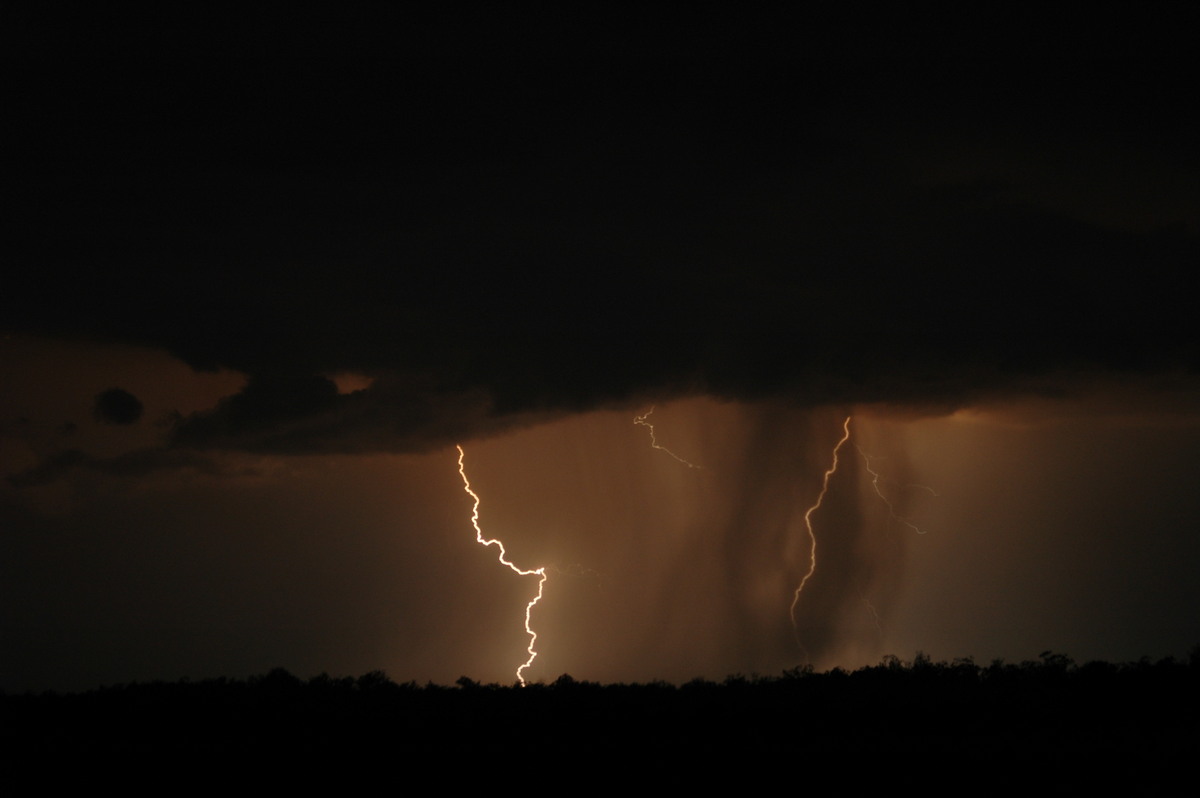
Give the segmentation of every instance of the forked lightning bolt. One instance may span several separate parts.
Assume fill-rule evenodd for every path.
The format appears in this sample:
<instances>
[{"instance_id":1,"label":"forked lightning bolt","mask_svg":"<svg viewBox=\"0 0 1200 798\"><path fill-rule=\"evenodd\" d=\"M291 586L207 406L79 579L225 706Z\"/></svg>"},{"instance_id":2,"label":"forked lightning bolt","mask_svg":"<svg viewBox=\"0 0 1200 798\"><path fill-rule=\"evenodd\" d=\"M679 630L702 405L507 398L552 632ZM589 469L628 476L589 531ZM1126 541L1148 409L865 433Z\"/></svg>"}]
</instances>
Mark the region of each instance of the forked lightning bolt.
<instances>
[{"instance_id":1,"label":"forked lightning bolt","mask_svg":"<svg viewBox=\"0 0 1200 798\"><path fill-rule=\"evenodd\" d=\"M544 586L547 576L545 567L528 570L521 569L506 558L506 552L503 543L497 539L485 539L479 524L479 510L480 498L472 489L465 472L464 459L464 451L460 445L456 445L458 452L458 466L465 492L473 498L472 523L476 533L476 541L485 546L497 546L499 551L498 560L514 572L521 576L531 576L535 575L539 577L537 594L527 605L525 613L525 629L530 638L527 650L529 655L527 660L516 669L516 676L522 686L527 685L522 673L531 666L537 656L535 647L537 635L531 626L531 613L534 606L542 599Z\"/></svg>"},{"instance_id":2,"label":"forked lightning bolt","mask_svg":"<svg viewBox=\"0 0 1200 798\"><path fill-rule=\"evenodd\" d=\"M653 425L647 420L654 411L654 405L644 415L636 416L633 423L647 427L650 435L652 448L663 451L679 462L693 469L699 469L700 467L679 456L657 442Z\"/></svg>"},{"instance_id":3,"label":"forked lightning bolt","mask_svg":"<svg viewBox=\"0 0 1200 798\"><path fill-rule=\"evenodd\" d=\"M815 503L805 512L804 519L808 535L810 539L810 563L809 568L794 593L794 598L790 608L790 614L793 630L797 631L796 610L802 592L807 582L815 572L817 543L812 523L812 516L821 506L828 490L830 479L837 469L839 462L839 451L850 437L850 426L851 416L845 419L843 426L844 434L832 450L832 464L824 473L822 488Z\"/></svg>"},{"instance_id":4,"label":"forked lightning bolt","mask_svg":"<svg viewBox=\"0 0 1200 798\"><path fill-rule=\"evenodd\" d=\"M832 463L829 469L825 471L821 490L816 501L805 514L805 524L810 540L810 566L795 591L790 613L793 629L797 632L796 610L803 588L816 570L816 538L812 523L812 516L821 506L828 490L830 479L838 469L840 449L850 438L850 427L851 417L846 417L843 426L843 435L832 450ZM855 446L863 458L866 470L872 477L871 483L875 492L888 509L891 517L920 534L926 534L917 525L896 513L893 505L883 492L879 484L881 476L871 465L871 457L861 447ZM862 598L873 619L876 630L882 633L878 612L864 594ZM934 496L938 495L934 489L921 485L906 486L927 491Z\"/></svg>"}]
</instances>

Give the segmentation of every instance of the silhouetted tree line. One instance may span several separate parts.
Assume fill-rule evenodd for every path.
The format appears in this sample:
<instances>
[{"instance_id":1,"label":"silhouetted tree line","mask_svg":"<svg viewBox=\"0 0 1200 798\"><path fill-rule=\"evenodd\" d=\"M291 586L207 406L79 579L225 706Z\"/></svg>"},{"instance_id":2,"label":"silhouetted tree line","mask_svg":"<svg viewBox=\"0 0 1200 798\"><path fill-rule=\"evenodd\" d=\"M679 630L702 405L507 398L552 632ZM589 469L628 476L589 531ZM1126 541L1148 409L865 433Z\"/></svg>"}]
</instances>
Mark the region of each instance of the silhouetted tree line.
<instances>
[{"instance_id":1,"label":"silhouetted tree line","mask_svg":"<svg viewBox=\"0 0 1200 798\"><path fill-rule=\"evenodd\" d=\"M80 693L0 694L0 748L7 763L130 756L157 762L274 762L422 761L431 757L472 757L476 761L502 762L524 756L580 765L684 757L713 764L748 760L826 767L860 758L892 764L935 753L968 762L1044 763L1063 756L1084 755L1164 774L1191 761L1200 750L1197 689L1200 684L1199 647L1185 661L1172 658L1117 664L1094 662L1079 665L1064 655L1045 651L1037 660L979 665L969 658L937 663L920 653L910 662L888 655L877 665L853 671L796 668L774 677L733 675L720 682L598 684L563 675L552 682L519 686L478 683L464 676L453 686L392 682L381 670L342 679L323 674L305 681L280 668L252 678L123 684Z\"/></svg>"}]
</instances>

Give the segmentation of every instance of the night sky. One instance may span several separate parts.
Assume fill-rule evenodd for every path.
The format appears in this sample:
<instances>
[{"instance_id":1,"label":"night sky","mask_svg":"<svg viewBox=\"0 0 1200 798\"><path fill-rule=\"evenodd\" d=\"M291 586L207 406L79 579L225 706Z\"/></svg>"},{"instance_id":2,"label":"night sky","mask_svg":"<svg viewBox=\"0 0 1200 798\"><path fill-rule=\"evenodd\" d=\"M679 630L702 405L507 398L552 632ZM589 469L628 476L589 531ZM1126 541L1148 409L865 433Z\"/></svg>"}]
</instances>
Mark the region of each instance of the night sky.
<instances>
[{"instance_id":1,"label":"night sky","mask_svg":"<svg viewBox=\"0 0 1200 798\"><path fill-rule=\"evenodd\" d=\"M321 20L213 19L75 18L5 11L0 361L0 689L79 689L132 680L243 676L283 666L302 676L384 670L397 681L512 681L527 644L521 620L537 580L508 572L476 539L455 445L479 500L479 523L522 569L547 568L545 595L532 614L540 654L526 677L638 681L869 664L884 655L1026 659L1050 648L1082 661L1185 654L1200 642L1199 343L1189 274L1200 262L1200 136L1191 71L1169 46L1154 59L1118 57L1116 19L1091 48L965 42L919 54L875 38L808 51L778 29L762 40L712 24L699 36L662 19L639 28L542 21L336 17ZM850 433L821 504L805 528L848 416ZM788 609L811 565L792 628Z\"/></svg>"}]
</instances>

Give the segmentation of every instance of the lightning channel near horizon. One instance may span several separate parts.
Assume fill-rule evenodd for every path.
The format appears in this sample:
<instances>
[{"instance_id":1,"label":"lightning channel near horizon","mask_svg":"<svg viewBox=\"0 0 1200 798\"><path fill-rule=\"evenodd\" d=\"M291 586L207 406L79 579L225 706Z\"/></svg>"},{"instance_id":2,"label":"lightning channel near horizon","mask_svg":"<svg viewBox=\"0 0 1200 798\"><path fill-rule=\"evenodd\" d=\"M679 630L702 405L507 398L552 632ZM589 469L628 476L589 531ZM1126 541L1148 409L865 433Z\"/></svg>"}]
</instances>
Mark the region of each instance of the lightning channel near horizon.
<instances>
[{"instance_id":1,"label":"lightning channel near horizon","mask_svg":"<svg viewBox=\"0 0 1200 798\"><path fill-rule=\"evenodd\" d=\"M525 662L516 669L516 676L521 686L526 686L526 681L523 674L532 664L537 656L536 645L537 635L531 625L531 614L534 607L543 597L545 583L548 577L545 566L527 570L520 568L507 559L505 547L499 539L487 539L482 532L479 522L479 513L480 497L473 491L465 471L465 454L461 445L455 445L458 452L458 469L463 482L465 492L471 496L474 502L471 520L476 533L477 542L485 546L496 546L499 552L498 561L520 576L539 576L537 595L527 603L525 614L525 630L529 637L529 643L526 650L529 655Z\"/></svg>"},{"instance_id":2,"label":"lightning channel near horizon","mask_svg":"<svg viewBox=\"0 0 1200 798\"><path fill-rule=\"evenodd\" d=\"M839 453L841 448L850 438L850 427L851 417L847 416L843 424L843 435L832 450L832 462L830 466L824 473L821 490L814 504L805 512L804 520L810 543L810 561L808 570L803 577L794 592L794 597L790 607L789 613L794 633L799 643L796 615L796 609L805 586L816 570L817 540L812 522L812 516L821 506L828 491L830 479L837 470L839 463Z\"/></svg>"},{"instance_id":3,"label":"lightning channel near horizon","mask_svg":"<svg viewBox=\"0 0 1200 798\"><path fill-rule=\"evenodd\" d=\"M634 424L644 426L648 429L651 441L652 448L660 450L666 453L679 462L690 468L696 469L700 469L700 466L690 462L657 442L654 427L647 419L656 410L654 405L647 412L634 418Z\"/></svg>"},{"instance_id":4,"label":"lightning channel near horizon","mask_svg":"<svg viewBox=\"0 0 1200 798\"><path fill-rule=\"evenodd\" d=\"M873 621L876 631L880 636L883 632L878 612L866 595L861 595L862 600L868 611Z\"/></svg>"}]
</instances>

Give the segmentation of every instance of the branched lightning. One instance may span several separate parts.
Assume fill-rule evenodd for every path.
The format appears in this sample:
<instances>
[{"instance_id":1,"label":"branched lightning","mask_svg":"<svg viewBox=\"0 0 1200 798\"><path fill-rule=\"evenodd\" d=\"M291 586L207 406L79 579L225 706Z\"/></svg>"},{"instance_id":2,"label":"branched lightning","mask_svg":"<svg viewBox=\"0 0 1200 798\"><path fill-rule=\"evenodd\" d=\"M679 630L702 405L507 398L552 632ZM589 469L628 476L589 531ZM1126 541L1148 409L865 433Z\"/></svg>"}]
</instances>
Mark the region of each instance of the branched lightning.
<instances>
[{"instance_id":1,"label":"branched lightning","mask_svg":"<svg viewBox=\"0 0 1200 798\"><path fill-rule=\"evenodd\" d=\"M526 683L522 673L531 666L537 656L535 647L537 635L531 626L531 611L543 596L544 585L547 579L546 568L542 567L530 570L521 569L506 558L506 549L499 539L486 539L483 534L479 525L479 510L480 498L472 489L465 472L464 459L464 450L460 445L456 445L458 452L458 466L465 492L473 498L472 523L476 533L476 541L485 546L497 546L499 551L498 560L518 575L523 576L539 576L537 595L527 605L525 613L525 629L529 637L528 658L516 671L517 680L524 687Z\"/></svg>"},{"instance_id":2,"label":"branched lightning","mask_svg":"<svg viewBox=\"0 0 1200 798\"><path fill-rule=\"evenodd\" d=\"M831 476L835 473L838 467L840 450L850 437L850 426L851 416L845 419L843 426L844 434L832 450L832 464L824 473L822 488L815 503L805 512L804 519L808 535L810 539L810 563L809 568L794 593L794 598L790 608L790 614L793 630L797 631L796 610L802 592L807 582L815 571L817 542L811 519L813 514L820 508L827 493Z\"/></svg>"},{"instance_id":3,"label":"branched lightning","mask_svg":"<svg viewBox=\"0 0 1200 798\"><path fill-rule=\"evenodd\" d=\"M926 530L920 528L908 519L897 514L891 502L884 494L879 486L880 474L871 467L871 457L861 447L856 446L864 461L866 469L872 478L872 486L876 493L888 508L891 518L910 528L919 534L925 534ZM909 485L909 487L925 490L934 496L938 495L933 489L922 485Z\"/></svg>"},{"instance_id":4,"label":"branched lightning","mask_svg":"<svg viewBox=\"0 0 1200 798\"><path fill-rule=\"evenodd\" d=\"M700 467L679 456L667 448L658 444L655 434L654 427L647 419L654 412L655 408L653 405L644 415L636 416L633 423L647 427L650 435L652 448L663 451L679 462L693 469L699 469Z\"/></svg>"},{"instance_id":5,"label":"branched lightning","mask_svg":"<svg viewBox=\"0 0 1200 798\"><path fill-rule=\"evenodd\" d=\"M832 450L832 463L824 473L821 490L815 502L806 512L804 516L805 524L810 541L810 563L809 568L796 589L790 611L791 622L799 644L796 610L803 590L815 571L817 542L812 522L812 515L821 507L828 490L831 478L838 469L840 450L851 437L850 427L851 417L847 417L843 424L843 435ZM893 505L881 489L880 485L881 475L872 466L872 458L857 443L855 447L863 458L866 470L871 476L871 485L877 495L889 510L891 518L905 525L919 534L926 534L923 530L906 518L897 514ZM876 630L882 635L882 629L878 612L864 594L862 599L873 620ZM938 492L927 486L914 484L909 484L902 487L926 491L936 497Z\"/></svg>"}]
</instances>

